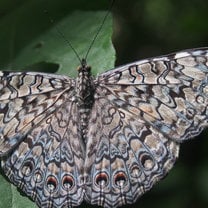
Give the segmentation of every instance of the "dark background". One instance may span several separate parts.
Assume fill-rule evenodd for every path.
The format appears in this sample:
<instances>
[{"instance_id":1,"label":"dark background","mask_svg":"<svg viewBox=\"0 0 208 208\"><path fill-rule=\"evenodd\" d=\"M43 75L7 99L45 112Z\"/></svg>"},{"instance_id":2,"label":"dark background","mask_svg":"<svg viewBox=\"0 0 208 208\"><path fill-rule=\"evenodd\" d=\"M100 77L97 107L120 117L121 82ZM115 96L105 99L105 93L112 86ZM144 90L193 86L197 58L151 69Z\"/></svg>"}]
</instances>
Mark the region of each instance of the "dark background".
<instances>
[{"instance_id":1,"label":"dark background","mask_svg":"<svg viewBox=\"0 0 208 208\"><path fill-rule=\"evenodd\" d=\"M113 19L114 23L113 30L113 41L116 51L116 65L121 65L141 59L164 54L189 48L208 46L208 0L183 0L179 1L175 0L133 0L127 1L121 0L117 0L113 8ZM208 132L205 131L194 140L188 141L181 145L180 157L174 168L165 179L160 182L150 191L143 196L136 204L125 207L158 208L204 208L208 206ZM97 10L103 10L108 8L108 0L93 0L89 1L77 0L75 4L74 1L68 1L67 5L76 4L76 9ZM18 7L26 1L17 0L15 1L5 1L4 7L0 8L0 16L3 17L10 11ZM34 23L32 17L29 21L31 25L31 33L35 33L33 30L34 24L42 24L34 21ZM61 18L60 14L56 15L54 7L54 11L50 11L55 19ZM67 7L63 7L63 15L68 12ZM81 207L93 207L85 204ZM22 44L27 44L19 42L17 46ZM60 5L65 1L60 1ZM48 1L49 4L54 1ZM5 57L8 56L5 51ZM8 2L12 2L11 6Z\"/></svg>"}]
</instances>

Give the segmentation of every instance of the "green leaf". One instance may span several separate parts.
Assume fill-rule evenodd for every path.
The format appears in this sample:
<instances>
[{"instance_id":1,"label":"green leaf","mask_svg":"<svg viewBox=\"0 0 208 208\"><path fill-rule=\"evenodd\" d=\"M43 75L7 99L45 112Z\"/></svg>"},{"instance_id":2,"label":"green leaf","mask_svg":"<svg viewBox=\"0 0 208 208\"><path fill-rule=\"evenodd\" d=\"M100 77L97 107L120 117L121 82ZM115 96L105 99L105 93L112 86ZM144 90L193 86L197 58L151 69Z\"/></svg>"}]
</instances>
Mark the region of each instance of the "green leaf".
<instances>
[{"instance_id":1,"label":"green leaf","mask_svg":"<svg viewBox=\"0 0 208 208\"><path fill-rule=\"evenodd\" d=\"M72 75L76 76L77 72L76 68L80 63L74 52L66 42L68 39L82 59L84 58L91 42L95 35L100 22L98 23L97 19L101 20L104 16L106 12L87 12L75 11L67 16L61 21L45 33L40 35L37 39L33 40L24 48L21 51L14 60L14 65L18 67L24 65L28 66L32 64L42 63L44 62L57 64L58 70L58 74ZM111 34L112 30L111 21L106 21L101 33L99 34L98 38L90 51L88 59L90 64L95 70L96 72L100 72L109 69L109 67L113 67L114 61L114 51L111 44ZM67 40L65 40L59 35L57 29L63 33ZM30 67L26 68L26 69L31 71Z\"/></svg>"},{"instance_id":2,"label":"green leaf","mask_svg":"<svg viewBox=\"0 0 208 208\"><path fill-rule=\"evenodd\" d=\"M29 71L33 70L44 71L50 71L54 72L58 69L58 73L76 76L77 72L75 70L80 63L72 50L57 30L58 29L73 46L81 58L84 58L89 47L101 23L106 12L89 11L90 7L91 6L99 8L103 6L105 1L101 0L98 4L96 1L92 1L87 4L82 0L77 1L73 0L69 2L65 0L61 1L52 1L35 0L31 1L19 1L22 3L15 9L11 9L11 11L0 19L0 42L1 46L0 57L0 65L1 69L18 71L22 69ZM112 23L110 16L109 16L97 38L89 54L88 59L89 65L92 66L94 73L104 71L114 66L115 57L115 53L111 43ZM55 21L54 23L50 23L51 16ZM48 14L44 14L45 7L48 11ZM46 7L45 2L50 3ZM84 11L80 11L81 7Z\"/></svg>"},{"instance_id":3,"label":"green leaf","mask_svg":"<svg viewBox=\"0 0 208 208\"><path fill-rule=\"evenodd\" d=\"M8 3L6 8L7 14L0 17L0 43L1 47L0 56L0 63L1 69L5 69L17 71L21 69L28 71L56 72L59 74L64 74L75 77L77 73L76 67L80 64L78 59L72 50L66 42L60 35L57 29L63 33L65 37L73 46L81 58L85 57L87 51L106 13L106 11L94 11L89 11L85 7L82 11L76 1L70 1L71 6L70 9L66 9L66 0L63 5L53 1L46 7L49 11L49 15L43 13L43 5L37 3L42 1L18 1L22 3L10 8ZM92 66L92 71L95 74L113 68L115 60L115 52L111 42L112 28L112 20L109 15L97 39L91 49L88 58L88 64ZM0 207L9 208L30 208L37 207L28 197L24 196L10 183L6 179L0 175ZM48 23L50 14L56 19L55 24ZM98 8L102 5L100 0ZM81 0L81 5L85 3Z\"/></svg>"},{"instance_id":4,"label":"green leaf","mask_svg":"<svg viewBox=\"0 0 208 208\"><path fill-rule=\"evenodd\" d=\"M2 177L4 176L0 175L0 197L1 195L0 200L0 207L11 208L12 206L12 195L10 194L11 192L11 186L9 182L4 178Z\"/></svg>"}]
</instances>

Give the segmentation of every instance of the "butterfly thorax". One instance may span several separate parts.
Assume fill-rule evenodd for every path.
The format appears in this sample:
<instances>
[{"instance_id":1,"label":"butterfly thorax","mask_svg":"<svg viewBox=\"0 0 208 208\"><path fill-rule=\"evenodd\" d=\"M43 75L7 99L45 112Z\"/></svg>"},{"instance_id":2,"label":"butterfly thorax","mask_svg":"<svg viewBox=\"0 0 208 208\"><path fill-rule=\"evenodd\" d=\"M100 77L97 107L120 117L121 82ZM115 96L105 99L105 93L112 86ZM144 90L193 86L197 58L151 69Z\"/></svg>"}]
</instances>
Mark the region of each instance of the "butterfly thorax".
<instances>
[{"instance_id":1,"label":"butterfly thorax","mask_svg":"<svg viewBox=\"0 0 208 208\"><path fill-rule=\"evenodd\" d=\"M91 74L91 68L88 66L84 64L85 65L81 65L78 69L78 76L76 80L76 96L78 111L78 119L80 120L80 124L79 129L81 136L83 139L86 144L86 141L87 127L88 123L89 115L91 111L94 101L94 91L93 78Z\"/></svg>"}]
</instances>

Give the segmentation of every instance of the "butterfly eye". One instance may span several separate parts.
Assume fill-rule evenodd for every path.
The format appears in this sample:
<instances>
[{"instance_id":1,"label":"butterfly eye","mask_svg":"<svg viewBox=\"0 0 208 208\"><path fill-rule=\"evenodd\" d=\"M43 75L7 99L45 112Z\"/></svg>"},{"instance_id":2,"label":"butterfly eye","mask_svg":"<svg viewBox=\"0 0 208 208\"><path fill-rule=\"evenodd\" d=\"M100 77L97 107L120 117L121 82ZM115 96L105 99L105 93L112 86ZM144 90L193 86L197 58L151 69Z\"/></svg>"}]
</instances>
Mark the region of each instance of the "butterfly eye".
<instances>
[{"instance_id":1,"label":"butterfly eye","mask_svg":"<svg viewBox=\"0 0 208 208\"><path fill-rule=\"evenodd\" d=\"M30 161L28 161L24 163L22 167L21 171L24 176L29 176L32 172L34 168L34 164Z\"/></svg>"},{"instance_id":2,"label":"butterfly eye","mask_svg":"<svg viewBox=\"0 0 208 208\"><path fill-rule=\"evenodd\" d=\"M65 190L67 190L67 191L73 188L75 183L75 182L73 177L69 175L66 175L63 177L62 184Z\"/></svg>"},{"instance_id":3,"label":"butterfly eye","mask_svg":"<svg viewBox=\"0 0 208 208\"><path fill-rule=\"evenodd\" d=\"M140 158L142 166L147 170L151 170L154 166L154 162L151 156L147 155L148 154L143 154L143 156L142 154Z\"/></svg>"},{"instance_id":4,"label":"butterfly eye","mask_svg":"<svg viewBox=\"0 0 208 208\"><path fill-rule=\"evenodd\" d=\"M109 181L108 175L104 172L102 172L96 175L96 180L95 178L96 185L100 187L101 186L103 187L107 186L107 185Z\"/></svg>"},{"instance_id":5,"label":"butterfly eye","mask_svg":"<svg viewBox=\"0 0 208 208\"><path fill-rule=\"evenodd\" d=\"M47 179L47 187L49 192L54 192L57 187L58 181L57 183L57 179L53 176L49 176Z\"/></svg>"},{"instance_id":6,"label":"butterfly eye","mask_svg":"<svg viewBox=\"0 0 208 208\"><path fill-rule=\"evenodd\" d=\"M125 186L127 181L127 178L125 173L123 172L120 172L116 173L114 177L114 181L116 185L116 186L121 187Z\"/></svg>"}]
</instances>

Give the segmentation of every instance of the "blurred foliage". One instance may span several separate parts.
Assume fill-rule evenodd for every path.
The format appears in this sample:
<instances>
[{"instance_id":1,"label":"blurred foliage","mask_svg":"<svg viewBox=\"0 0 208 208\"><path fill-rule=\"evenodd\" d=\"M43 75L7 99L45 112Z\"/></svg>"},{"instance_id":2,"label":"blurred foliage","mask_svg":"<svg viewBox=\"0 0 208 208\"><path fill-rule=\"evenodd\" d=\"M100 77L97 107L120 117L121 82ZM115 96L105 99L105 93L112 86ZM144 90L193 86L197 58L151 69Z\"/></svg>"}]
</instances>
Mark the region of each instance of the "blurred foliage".
<instances>
[{"instance_id":1,"label":"blurred foliage","mask_svg":"<svg viewBox=\"0 0 208 208\"><path fill-rule=\"evenodd\" d=\"M106 12L102 13L96 11L106 9L108 3L104 1L100 1L97 5L92 2L86 5L83 1L68 1L64 0L60 1L54 0L35 0L25 1L21 0L13 9L12 5L11 10L7 3L4 10L0 5L1 10L0 11L1 16L0 23L0 41L1 45L0 60L1 69L19 70L24 69L28 71L40 70L45 72L50 71L56 72L60 74L70 74L74 76L78 73L75 70L80 63L74 52L70 47L67 41L69 40L81 58L85 57L86 53L93 38L97 31ZM101 69L106 70L113 67L114 63L114 51L112 45L110 52L108 49L111 38L112 25L110 21L106 21L103 27L103 32L99 34L98 38L89 54L88 58L92 66L99 62L103 65L94 72L101 72ZM86 12L81 14L81 10ZM103 59L105 54L105 62Z\"/></svg>"},{"instance_id":2,"label":"blurred foliage","mask_svg":"<svg viewBox=\"0 0 208 208\"><path fill-rule=\"evenodd\" d=\"M113 10L114 27L113 28L113 41L117 54L117 58L116 65L126 64L126 63L145 58L165 54L172 52L189 48L208 46L208 29L207 25L208 15L208 0L185 0L181 1L169 0L132 0L128 2L123 0L117 0ZM86 11L94 11L107 9L108 1L104 0L97 1L93 0L89 1L79 0L49 0L1 0L0 5L0 43L1 47L0 58L0 66L4 67L9 66L17 67L15 61L21 52L26 48L28 53L31 46L31 42L35 40L37 44L35 46L37 52L42 45L45 47L47 42L46 37L51 38L49 31L53 31L53 27L49 20L50 16L55 22L64 24L65 17L73 11L77 10ZM200 136L193 140L181 145L180 157L174 168L165 179L161 181L149 192L139 199L137 203L125 207L160 208L203 208L208 206L208 159L207 152L208 142L207 138L208 132L204 131ZM47 61L52 56L69 58L69 62L77 58L72 52L65 47L62 39L57 37L54 40L54 47L44 52L43 61ZM95 52L88 60L97 74L97 68L104 71L108 67L112 68L112 59L106 57L107 54L101 53L101 57L94 61L94 56L99 53L99 48L100 38L96 46L92 48ZM82 40L80 45L84 45L78 52L82 56L89 46L91 35L87 34L86 40ZM58 64L59 68L61 64L58 60L46 66L41 63L36 67L46 71L48 67L56 71L58 66L52 64ZM78 36L73 39L73 31L66 33L67 25L63 28L72 44L82 37ZM26 65L22 62L18 63L18 68L24 67L28 64L26 59ZM44 37L44 43L36 41L40 37ZM74 66L69 63L69 71L74 70ZM49 17L45 15L43 10L48 9ZM64 47L64 56L60 51L60 47ZM93 207L85 204L81 207ZM75 43L76 49L80 43ZM90 19L86 24L90 24ZM23 12L26 16L22 17ZM100 20L97 21L99 26ZM80 33L84 32L80 29Z\"/></svg>"},{"instance_id":3,"label":"blurred foliage","mask_svg":"<svg viewBox=\"0 0 208 208\"><path fill-rule=\"evenodd\" d=\"M114 44L117 50L117 63L122 64L150 56L155 56L172 52L179 50L204 46L208 45L208 29L207 25L208 13L208 2L205 0L184 0L180 1L170 0L132 0L128 4L123 0L118 0L114 8Z\"/></svg>"}]
</instances>

